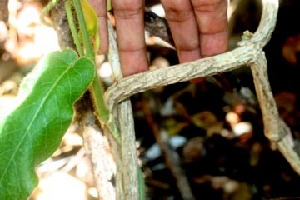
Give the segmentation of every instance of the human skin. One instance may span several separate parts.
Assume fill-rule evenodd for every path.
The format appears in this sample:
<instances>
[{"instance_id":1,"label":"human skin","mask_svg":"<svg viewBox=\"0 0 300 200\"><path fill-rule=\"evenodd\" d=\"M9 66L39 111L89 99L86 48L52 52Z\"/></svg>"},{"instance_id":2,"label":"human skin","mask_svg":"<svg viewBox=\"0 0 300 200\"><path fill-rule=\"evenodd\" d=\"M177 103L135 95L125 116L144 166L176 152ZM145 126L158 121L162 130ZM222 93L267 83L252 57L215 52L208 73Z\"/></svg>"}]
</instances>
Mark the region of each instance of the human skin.
<instances>
[{"instance_id":1,"label":"human skin","mask_svg":"<svg viewBox=\"0 0 300 200\"><path fill-rule=\"evenodd\" d=\"M189 62L204 57L211 56L227 51L227 0L160 0L166 13L166 17L174 40L180 62ZM112 5L116 23L116 27L118 48L123 76L127 76L144 71L147 71L148 65L145 40L144 35L144 22L143 18L144 12L144 0L112 0ZM106 53L108 46L108 41L106 7L106 0L89 0L92 5L96 10L99 22L99 31L101 42L100 53Z\"/></svg>"}]
</instances>

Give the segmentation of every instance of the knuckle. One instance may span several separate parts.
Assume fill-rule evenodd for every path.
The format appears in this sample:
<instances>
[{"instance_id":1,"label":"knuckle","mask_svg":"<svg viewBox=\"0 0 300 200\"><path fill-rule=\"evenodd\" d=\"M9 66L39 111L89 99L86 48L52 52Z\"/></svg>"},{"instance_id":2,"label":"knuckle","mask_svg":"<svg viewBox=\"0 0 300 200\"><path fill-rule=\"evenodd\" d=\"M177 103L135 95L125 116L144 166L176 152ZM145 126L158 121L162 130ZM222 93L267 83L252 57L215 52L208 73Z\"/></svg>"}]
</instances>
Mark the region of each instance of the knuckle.
<instances>
[{"instance_id":1,"label":"knuckle","mask_svg":"<svg viewBox=\"0 0 300 200\"><path fill-rule=\"evenodd\" d=\"M225 8L226 10L227 0L194 0L192 1L193 5L195 11L204 12L213 12L218 11Z\"/></svg>"},{"instance_id":2,"label":"knuckle","mask_svg":"<svg viewBox=\"0 0 300 200\"><path fill-rule=\"evenodd\" d=\"M134 17L142 13L143 13L143 4L141 0L121 0L123 1L118 0L113 2L113 8L115 16L118 17L126 19L129 19Z\"/></svg>"},{"instance_id":3,"label":"knuckle","mask_svg":"<svg viewBox=\"0 0 300 200\"><path fill-rule=\"evenodd\" d=\"M168 1L164 1L164 7L168 21L181 22L186 21L186 20L191 18L195 14L193 14L190 2L188 2L185 0L170 0Z\"/></svg>"},{"instance_id":4,"label":"knuckle","mask_svg":"<svg viewBox=\"0 0 300 200\"><path fill-rule=\"evenodd\" d=\"M188 11L179 11L181 12L175 11L170 11L168 12L167 13L167 17L168 21L175 22L184 22L188 20L189 19L194 17L194 14L192 12Z\"/></svg>"},{"instance_id":5,"label":"knuckle","mask_svg":"<svg viewBox=\"0 0 300 200\"><path fill-rule=\"evenodd\" d=\"M114 10L114 14L116 18L117 17L125 19L131 19L136 17L134 16L137 16L142 12L139 10Z\"/></svg>"},{"instance_id":6,"label":"knuckle","mask_svg":"<svg viewBox=\"0 0 300 200\"><path fill-rule=\"evenodd\" d=\"M190 3L188 1L184 0L165 0L164 2L163 0L163 5L166 12L180 12L178 13L189 10L190 7Z\"/></svg>"},{"instance_id":7,"label":"knuckle","mask_svg":"<svg viewBox=\"0 0 300 200\"><path fill-rule=\"evenodd\" d=\"M143 1L139 0L114 0L113 2L112 0L112 5L114 9L121 10L135 10L143 8Z\"/></svg>"}]
</instances>

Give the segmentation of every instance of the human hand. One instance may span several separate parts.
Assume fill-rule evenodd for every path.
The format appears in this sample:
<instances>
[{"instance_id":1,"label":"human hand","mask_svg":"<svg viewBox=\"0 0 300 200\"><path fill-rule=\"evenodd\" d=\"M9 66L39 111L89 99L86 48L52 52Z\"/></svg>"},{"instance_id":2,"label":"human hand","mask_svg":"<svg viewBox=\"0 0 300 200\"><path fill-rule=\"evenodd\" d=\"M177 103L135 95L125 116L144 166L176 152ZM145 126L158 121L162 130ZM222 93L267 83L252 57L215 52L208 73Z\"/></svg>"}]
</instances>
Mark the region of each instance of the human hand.
<instances>
[{"instance_id":1,"label":"human hand","mask_svg":"<svg viewBox=\"0 0 300 200\"><path fill-rule=\"evenodd\" d=\"M165 10L168 23L170 27L177 51L180 62L189 62L203 57L216 55L227 50L227 0L160 0ZM116 27L118 47L123 76L127 76L147 70L147 60L146 47L144 35L144 22L143 18L144 10L144 0L112 0L112 5L116 23ZM100 52L103 53L107 51L108 43L106 9L106 0L89 0L92 5L95 9L97 13L99 22L99 32L101 40Z\"/></svg>"}]
</instances>

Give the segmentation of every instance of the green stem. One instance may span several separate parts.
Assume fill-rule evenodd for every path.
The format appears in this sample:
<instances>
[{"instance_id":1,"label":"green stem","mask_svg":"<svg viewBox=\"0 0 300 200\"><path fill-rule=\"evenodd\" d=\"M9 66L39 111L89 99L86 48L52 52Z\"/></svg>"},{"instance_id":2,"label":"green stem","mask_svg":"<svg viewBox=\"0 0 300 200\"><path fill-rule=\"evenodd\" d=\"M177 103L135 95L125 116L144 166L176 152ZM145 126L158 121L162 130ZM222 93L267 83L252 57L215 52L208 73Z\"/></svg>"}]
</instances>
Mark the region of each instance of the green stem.
<instances>
[{"instance_id":1,"label":"green stem","mask_svg":"<svg viewBox=\"0 0 300 200\"><path fill-rule=\"evenodd\" d=\"M138 176L137 174L138 182L138 188L139 200L144 200L146 199L145 194L145 184L144 179L142 173L142 171L140 167L139 166L137 170Z\"/></svg>"},{"instance_id":2,"label":"green stem","mask_svg":"<svg viewBox=\"0 0 300 200\"><path fill-rule=\"evenodd\" d=\"M83 43L86 49L86 53L87 57L91 58L91 59L95 60L94 57L95 57L92 46L90 40L90 38L87 31L87 28L83 13L80 0L74 0L74 5L76 12L79 25L80 30L82 35Z\"/></svg>"},{"instance_id":3,"label":"green stem","mask_svg":"<svg viewBox=\"0 0 300 200\"><path fill-rule=\"evenodd\" d=\"M107 108L103 98L104 94L103 88L100 81L98 77L96 76L93 81L92 84L91 94L93 99L95 108L94 108L97 114L97 118L98 118L100 122L105 124L108 122L110 114Z\"/></svg>"},{"instance_id":4,"label":"green stem","mask_svg":"<svg viewBox=\"0 0 300 200\"><path fill-rule=\"evenodd\" d=\"M105 124L108 121L110 114L106 106L103 98L104 94L103 88L101 83L97 76L96 76L93 81L91 86L91 90L90 91L92 95L93 101L97 115L98 118L100 122ZM88 34L86 24L83 13L80 0L74 0L74 5L76 12L80 30L82 35L83 43L86 49L86 54L94 63L95 67L95 71L96 71L95 58L95 54L94 54L89 35Z\"/></svg>"},{"instance_id":5,"label":"green stem","mask_svg":"<svg viewBox=\"0 0 300 200\"><path fill-rule=\"evenodd\" d=\"M53 0L49 2L43 9L40 17L42 22L49 26L52 26L52 23L45 19L45 17L47 14L47 13L51 11L58 2L60 0Z\"/></svg>"},{"instance_id":6,"label":"green stem","mask_svg":"<svg viewBox=\"0 0 300 200\"><path fill-rule=\"evenodd\" d=\"M81 42L80 42L76 26L74 22L72 11L71 0L67 0L65 3L66 12L67 16L68 23L72 34L73 40L76 46L76 48L81 58L84 54L83 49Z\"/></svg>"}]
</instances>

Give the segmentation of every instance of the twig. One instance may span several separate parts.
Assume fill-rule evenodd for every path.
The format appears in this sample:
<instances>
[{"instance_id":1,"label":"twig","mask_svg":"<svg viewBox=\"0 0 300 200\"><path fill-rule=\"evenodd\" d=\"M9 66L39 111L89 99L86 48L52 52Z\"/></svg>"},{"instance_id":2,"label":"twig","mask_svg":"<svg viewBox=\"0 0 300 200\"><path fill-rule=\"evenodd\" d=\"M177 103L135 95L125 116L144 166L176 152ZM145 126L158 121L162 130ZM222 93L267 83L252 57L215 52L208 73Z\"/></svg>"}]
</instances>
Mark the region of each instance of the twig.
<instances>
[{"instance_id":1,"label":"twig","mask_svg":"<svg viewBox=\"0 0 300 200\"><path fill-rule=\"evenodd\" d=\"M281 119L278 113L275 101L273 98L270 86L268 81L267 74L267 61L263 53L262 53L257 62L251 65L251 68L258 99L262 112L263 119L264 125L264 130L266 137L274 144L272 145L277 145L279 150L284 156L291 165L294 170L300 175L300 167L299 152L296 152L295 149L296 145L293 139L291 131L287 126L285 122Z\"/></svg>"},{"instance_id":2,"label":"twig","mask_svg":"<svg viewBox=\"0 0 300 200\"><path fill-rule=\"evenodd\" d=\"M180 158L178 154L170 149L168 145L167 141L164 140L159 129L158 125L154 120L152 115L150 105L149 107L148 103L143 103L143 110L145 114L147 122L151 126L155 139L161 150L165 160L165 162L167 166L176 180L177 184L177 186L181 194L183 200L191 200L195 199L193 195L186 176L185 175L181 167L180 160Z\"/></svg>"}]
</instances>

